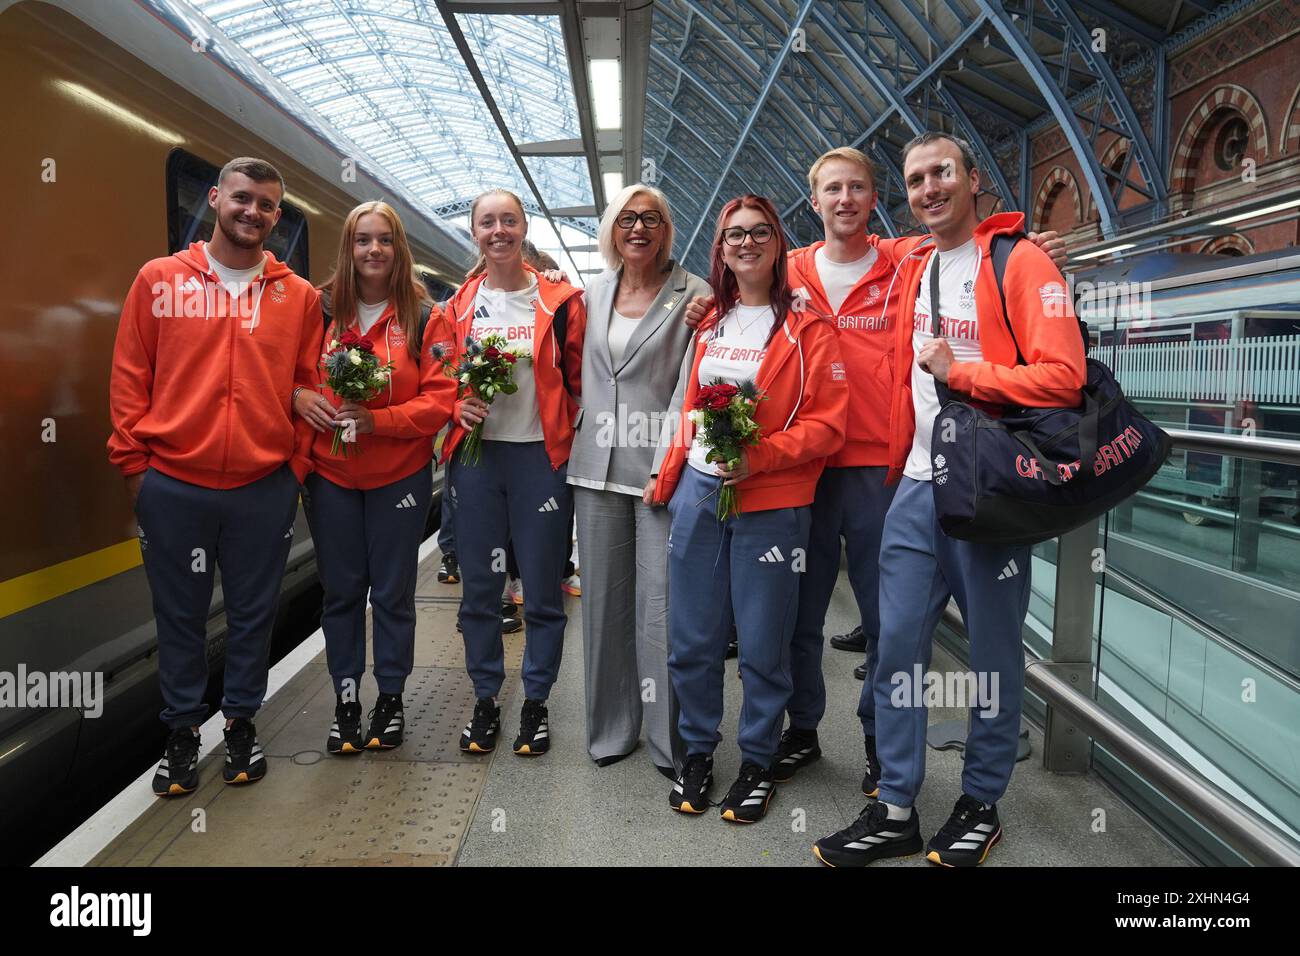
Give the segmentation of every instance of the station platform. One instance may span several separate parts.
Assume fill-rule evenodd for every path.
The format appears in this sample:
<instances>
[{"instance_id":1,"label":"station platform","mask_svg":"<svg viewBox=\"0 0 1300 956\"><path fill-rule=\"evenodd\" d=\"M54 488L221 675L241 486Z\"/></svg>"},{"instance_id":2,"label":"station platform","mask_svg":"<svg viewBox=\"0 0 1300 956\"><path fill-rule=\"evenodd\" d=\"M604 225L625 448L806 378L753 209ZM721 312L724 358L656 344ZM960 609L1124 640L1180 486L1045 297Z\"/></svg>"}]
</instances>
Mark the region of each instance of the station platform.
<instances>
[{"instance_id":1,"label":"station platform","mask_svg":"<svg viewBox=\"0 0 1300 956\"><path fill-rule=\"evenodd\" d=\"M778 789L766 819L752 826L729 825L713 811L696 818L668 809L669 782L656 771L644 745L620 763L598 769L585 750L580 599L566 598L569 621L563 667L549 704L553 749L541 758L516 757L506 745L487 757L463 754L457 742L475 702L455 624L460 588L437 582L438 553L429 541L423 551L418 587L416 665L405 694L407 737L400 749L334 758L323 750L335 703L319 631L275 668L267 701L256 722L269 765L266 778L254 786L229 787L220 779L220 715L204 725L200 789L186 798L163 800L152 797L149 771L43 858L37 865L142 866L358 866L819 865L811 853L812 841L849 823L863 807L861 732L854 710L861 685L851 674L858 655L827 648L824 660L829 708L820 732L824 757ZM1034 753L1017 766L1009 792L999 806L1006 834L985 865L1148 867L1189 865L1188 859L1095 777L1054 775L1041 767L1041 735L1031 730ZM917 805L926 837L943 823L960 791L961 754L930 750L926 786ZM727 662L726 720L716 756L717 800L739 770L735 733L741 690L734 660ZM503 738L513 739L523 698L519 677L525 632L505 636L507 677L501 698ZM858 622L846 579L840 580L828 618L827 633L842 633ZM368 674L361 695L367 709L377 694ZM876 866L930 866L919 856ZM932 723L962 716L958 711L934 710ZM950 665L936 645L936 670Z\"/></svg>"}]
</instances>

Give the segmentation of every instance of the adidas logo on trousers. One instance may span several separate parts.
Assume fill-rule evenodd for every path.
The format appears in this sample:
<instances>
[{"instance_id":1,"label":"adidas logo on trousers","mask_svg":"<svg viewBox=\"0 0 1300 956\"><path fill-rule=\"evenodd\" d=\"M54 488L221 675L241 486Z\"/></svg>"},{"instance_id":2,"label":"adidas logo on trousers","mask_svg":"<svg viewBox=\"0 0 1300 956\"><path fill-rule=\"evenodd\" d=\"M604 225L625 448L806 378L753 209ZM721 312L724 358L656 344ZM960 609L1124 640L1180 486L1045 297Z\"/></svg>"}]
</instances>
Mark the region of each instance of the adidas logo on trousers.
<instances>
[{"instance_id":1,"label":"adidas logo on trousers","mask_svg":"<svg viewBox=\"0 0 1300 956\"><path fill-rule=\"evenodd\" d=\"M395 507L399 509L416 507L417 501L412 493L408 493Z\"/></svg>"},{"instance_id":2,"label":"adidas logo on trousers","mask_svg":"<svg viewBox=\"0 0 1300 956\"><path fill-rule=\"evenodd\" d=\"M540 507L537 509L539 513L542 512L550 512L559 510L559 506L555 498L552 496Z\"/></svg>"}]
</instances>

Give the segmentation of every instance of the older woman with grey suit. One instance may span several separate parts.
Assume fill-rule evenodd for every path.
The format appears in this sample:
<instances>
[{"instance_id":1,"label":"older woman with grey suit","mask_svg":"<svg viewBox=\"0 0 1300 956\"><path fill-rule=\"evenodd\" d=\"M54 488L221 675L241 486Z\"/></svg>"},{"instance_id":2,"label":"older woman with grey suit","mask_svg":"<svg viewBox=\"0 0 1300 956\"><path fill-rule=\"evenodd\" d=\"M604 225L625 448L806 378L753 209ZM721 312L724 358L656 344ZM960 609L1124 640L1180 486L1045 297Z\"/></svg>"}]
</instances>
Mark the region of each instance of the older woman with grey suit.
<instances>
[{"instance_id":1,"label":"older woman with grey suit","mask_svg":"<svg viewBox=\"0 0 1300 956\"><path fill-rule=\"evenodd\" d=\"M668 421L684 358L694 332L685 322L685 307L694 296L708 294L708 284L671 261L673 228L668 202L659 190L639 183L625 188L609 203L599 228L598 245L609 269L586 285L587 326L582 371L582 405L568 466L568 483L573 485L583 582L582 599L588 751L602 767L634 751L644 721L652 760L664 775L673 778L684 759L667 665L667 540L671 521L665 509L644 503L643 493L655 467L662 430Z\"/></svg>"}]
</instances>

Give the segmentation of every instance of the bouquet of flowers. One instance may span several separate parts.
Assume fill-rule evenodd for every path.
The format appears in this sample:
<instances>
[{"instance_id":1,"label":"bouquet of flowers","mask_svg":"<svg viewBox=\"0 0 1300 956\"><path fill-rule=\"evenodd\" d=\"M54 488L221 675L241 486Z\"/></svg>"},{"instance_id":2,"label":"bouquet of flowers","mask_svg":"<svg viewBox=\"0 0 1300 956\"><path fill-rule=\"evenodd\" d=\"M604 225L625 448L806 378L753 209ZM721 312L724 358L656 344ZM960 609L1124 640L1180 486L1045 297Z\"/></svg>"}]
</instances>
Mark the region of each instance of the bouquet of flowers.
<instances>
[{"instance_id":1,"label":"bouquet of flowers","mask_svg":"<svg viewBox=\"0 0 1300 956\"><path fill-rule=\"evenodd\" d=\"M459 363L452 362L443 349L434 349L433 357L442 363L447 374L458 381L460 398L472 394L490 405L498 394L514 394L519 388L513 380L513 366L521 359L527 360L531 357L525 350L510 347L506 338L497 334L489 334L480 341L468 335L465 339L463 354ZM480 421L468 434L461 445L460 460L468 464L477 464L480 458L483 426Z\"/></svg>"},{"instance_id":2,"label":"bouquet of flowers","mask_svg":"<svg viewBox=\"0 0 1300 956\"><path fill-rule=\"evenodd\" d=\"M737 386L717 378L711 383L700 388L688 417L696 428L696 438L707 450L706 461L725 463L728 468L734 468L739 464L742 448L758 444L760 428L753 419L758 402L765 398L751 379ZM738 487L723 485L720 490L716 514L720 521L740 512L740 499Z\"/></svg>"},{"instance_id":3,"label":"bouquet of flowers","mask_svg":"<svg viewBox=\"0 0 1300 956\"><path fill-rule=\"evenodd\" d=\"M388 385L393 368L391 363L381 366L371 343L353 330L348 330L338 339L331 339L328 348L321 361L321 367L328 377L322 388L328 387L344 400L358 404L371 400ZM355 440L355 423L336 425L331 446L331 454L347 457L347 445Z\"/></svg>"}]
</instances>

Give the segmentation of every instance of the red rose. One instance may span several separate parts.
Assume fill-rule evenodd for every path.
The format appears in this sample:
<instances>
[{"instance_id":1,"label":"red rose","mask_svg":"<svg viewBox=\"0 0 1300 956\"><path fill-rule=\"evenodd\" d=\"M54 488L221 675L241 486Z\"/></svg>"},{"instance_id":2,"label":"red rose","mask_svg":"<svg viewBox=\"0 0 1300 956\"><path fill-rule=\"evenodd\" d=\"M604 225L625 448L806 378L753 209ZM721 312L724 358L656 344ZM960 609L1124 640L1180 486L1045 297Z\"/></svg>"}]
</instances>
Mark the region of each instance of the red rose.
<instances>
[{"instance_id":1,"label":"red rose","mask_svg":"<svg viewBox=\"0 0 1300 956\"><path fill-rule=\"evenodd\" d=\"M362 338L354 331L350 329L344 332L340 340L340 344L345 348L351 348L356 347Z\"/></svg>"},{"instance_id":2,"label":"red rose","mask_svg":"<svg viewBox=\"0 0 1300 956\"><path fill-rule=\"evenodd\" d=\"M373 354L374 348L373 344L369 340L362 338L358 338L356 346L360 351Z\"/></svg>"},{"instance_id":3,"label":"red rose","mask_svg":"<svg viewBox=\"0 0 1300 956\"><path fill-rule=\"evenodd\" d=\"M715 386L716 393L725 397L728 401L738 393L738 387L729 383L720 383Z\"/></svg>"},{"instance_id":4,"label":"red rose","mask_svg":"<svg viewBox=\"0 0 1300 956\"><path fill-rule=\"evenodd\" d=\"M485 349L484 354L485 359L489 361L496 361L502 356L500 351L496 346L491 346Z\"/></svg>"},{"instance_id":5,"label":"red rose","mask_svg":"<svg viewBox=\"0 0 1300 956\"><path fill-rule=\"evenodd\" d=\"M710 385L706 385L699 388L696 395L694 407L698 409L710 408L717 387Z\"/></svg>"},{"instance_id":6,"label":"red rose","mask_svg":"<svg viewBox=\"0 0 1300 956\"><path fill-rule=\"evenodd\" d=\"M512 365L517 361L517 356L513 353L508 352L503 354L503 358L507 364Z\"/></svg>"},{"instance_id":7,"label":"red rose","mask_svg":"<svg viewBox=\"0 0 1300 956\"><path fill-rule=\"evenodd\" d=\"M714 392L707 407L712 410L721 410L726 408L730 402L731 398L719 389Z\"/></svg>"}]
</instances>

